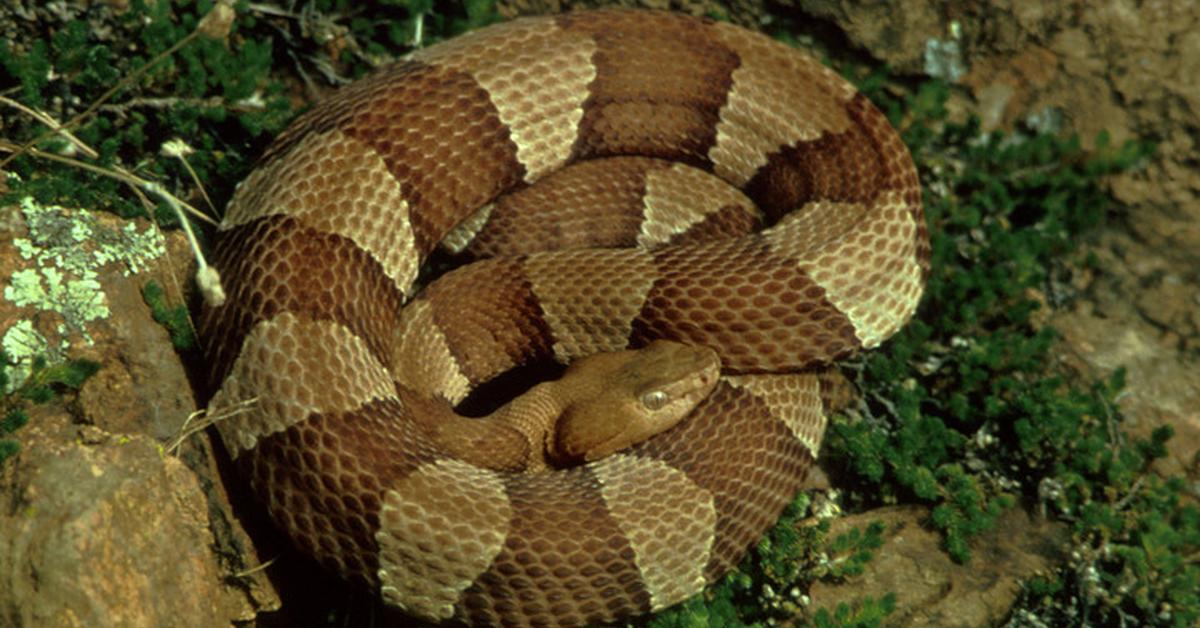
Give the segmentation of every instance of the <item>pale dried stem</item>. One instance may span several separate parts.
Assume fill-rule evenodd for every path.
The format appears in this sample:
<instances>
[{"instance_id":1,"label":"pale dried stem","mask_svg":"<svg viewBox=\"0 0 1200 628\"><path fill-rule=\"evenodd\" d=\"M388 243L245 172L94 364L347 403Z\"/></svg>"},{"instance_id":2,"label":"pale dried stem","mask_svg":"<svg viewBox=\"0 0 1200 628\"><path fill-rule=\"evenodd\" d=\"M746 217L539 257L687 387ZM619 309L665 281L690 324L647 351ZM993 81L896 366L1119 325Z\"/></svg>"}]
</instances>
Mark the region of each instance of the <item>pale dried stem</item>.
<instances>
[{"instance_id":1,"label":"pale dried stem","mask_svg":"<svg viewBox=\"0 0 1200 628\"><path fill-rule=\"evenodd\" d=\"M166 447L166 451L172 455L176 455L181 444L192 436L220 422L247 412L258 402L258 398L254 397L220 409L210 416L207 410L203 409L190 413L185 421L180 427L177 435Z\"/></svg>"},{"instance_id":2,"label":"pale dried stem","mask_svg":"<svg viewBox=\"0 0 1200 628\"><path fill-rule=\"evenodd\" d=\"M54 135L73 128L89 117L102 105L118 92L131 84L163 60L170 56L189 43L198 36L198 31L194 30L144 65L119 81L94 101L83 111L77 114L57 128L52 128L21 145L19 149L0 161L0 171L14 158L31 150L33 146Z\"/></svg>"},{"instance_id":3,"label":"pale dried stem","mask_svg":"<svg viewBox=\"0 0 1200 628\"><path fill-rule=\"evenodd\" d=\"M0 138L0 151L15 153L23 150L27 154L36 158L60 163L85 170L121 181L139 190L144 190L162 198L171 205L184 211L202 221L214 226L218 223L214 219L168 192L155 182L144 179L122 169L115 169L98 166L79 160L34 148L24 148L20 145ZM186 225L187 221L180 221Z\"/></svg>"}]
</instances>

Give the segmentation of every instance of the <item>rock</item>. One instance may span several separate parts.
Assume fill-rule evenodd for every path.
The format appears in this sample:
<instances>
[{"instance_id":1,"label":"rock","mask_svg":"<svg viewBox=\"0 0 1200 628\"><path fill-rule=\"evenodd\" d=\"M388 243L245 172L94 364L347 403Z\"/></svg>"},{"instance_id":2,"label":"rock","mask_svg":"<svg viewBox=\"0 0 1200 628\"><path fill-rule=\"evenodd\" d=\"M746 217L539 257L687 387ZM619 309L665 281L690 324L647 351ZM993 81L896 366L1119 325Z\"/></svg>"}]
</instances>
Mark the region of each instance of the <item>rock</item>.
<instances>
[{"instance_id":1,"label":"rock","mask_svg":"<svg viewBox=\"0 0 1200 628\"><path fill-rule=\"evenodd\" d=\"M101 367L76 394L68 392L43 405L29 406L30 422L10 436L21 444L17 455L0 465L0 503L11 505L0 513L0 624L20 626L70 625L223 625L253 619L257 609L278 607L276 594L263 575L236 576L259 562L246 535L235 518L216 469L211 445L203 432L169 448L196 407L191 384L165 330L153 321L140 289L152 278L167 288L170 301L184 302L179 290L191 257L180 233L166 238L145 220L127 221L106 213L39 205L28 199L18 207L0 207L0 343L18 366L8 369L19 386L36 354L53 364L85 357Z\"/></svg>"},{"instance_id":2,"label":"rock","mask_svg":"<svg viewBox=\"0 0 1200 628\"><path fill-rule=\"evenodd\" d=\"M916 74L923 71L931 41L948 38L948 24L942 19L937 3L888 0L865 2L850 0L787 0L782 4L794 6L796 10L817 20L796 19L799 25L814 25L816 21L826 21L837 26L854 45L868 50L872 56L886 63L898 72Z\"/></svg>"},{"instance_id":3,"label":"rock","mask_svg":"<svg viewBox=\"0 0 1200 628\"><path fill-rule=\"evenodd\" d=\"M146 435L118 435L92 430L84 443L68 437L77 430L70 415L39 413L20 434L22 448L15 461L6 465L0 480L0 491L11 506L0 518L0 614L17 626L228 626L231 620L248 620L254 616L245 595L229 583L228 575L212 551L215 542L208 524L208 506L196 476L175 457L164 454L161 444Z\"/></svg>"},{"instance_id":4,"label":"rock","mask_svg":"<svg viewBox=\"0 0 1200 628\"><path fill-rule=\"evenodd\" d=\"M993 624L1005 617L1019 592L1021 581L1051 567L1064 558L1064 548L1069 538L1065 524L1039 519L1018 508L1004 514L993 529L971 541L973 557L970 563L961 565L953 562L942 548L942 534L924 527L930 511L921 506L897 506L881 508L832 521L829 539L856 527L864 528L875 520L885 523L884 545L876 551L863 574L838 584L816 581L808 592L813 604L810 614L821 608L833 609L840 602L851 603L868 596L878 600L890 592L896 593L896 609L887 619L888 625L919 626L980 626Z\"/></svg>"},{"instance_id":5,"label":"rock","mask_svg":"<svg viewBox=\"0 0 1200 628\"><path fill-rule=\"evenodd\" d=\"M1124 419L1123 427L1134 436L1147 438L1158 425L1171 424L1176 434L1167 444L1167 457L1156 461L1153 468L1163 476L1183 476L1190 494L1200 499L1200 380L1195 377L1200 361L1194 353L1199 344L1196 329L1197 289L1171 285L1162 274L1157 288L1145 289L1140 297L1134 296L1139 273L1150 273L1152 268L1166 263L1135 243L1125 242L1125 246L1103 249L1102 263L1110 273L1097 277L1087 289L1093 300L1079 303L1071 310L1055 312L1048 323L1062 334L1060 360L1091 379L1107 378L1116 368L1126 368L1126 390L1117 401ZM1116 250L1135 257L1143 263L1158 259L1160 264L1123 263Z\"/></svg>"},{"instance_id":6,"label":"rock","mask_svg":"<svg viewBox=\"0 0 1200 628\"><path fill-rule=\"evenodd\" d=\"M795 20L801 28L841 30L852 43L902 74L933 74L966 87L973 101L968 108L981 117L986 129L1010 129L1020 123L1062 134L1077 133L1088 147L1100 131L1107 131L1115 145L1134 138L1156 142L1157 151L1143 170L1113 177L1113 190L1119 200L1134 207L1127 227L1158 255L1171 260L1194 285L1200 262L1200 173L1195 157L1200 129L1200 23L1200 4L1181 2L1142 2L1135 0L1071 4L1021 0L991 0L967 4L942 0L907 1L785 0L798 11Z\"/></svg>"}]
</instances>

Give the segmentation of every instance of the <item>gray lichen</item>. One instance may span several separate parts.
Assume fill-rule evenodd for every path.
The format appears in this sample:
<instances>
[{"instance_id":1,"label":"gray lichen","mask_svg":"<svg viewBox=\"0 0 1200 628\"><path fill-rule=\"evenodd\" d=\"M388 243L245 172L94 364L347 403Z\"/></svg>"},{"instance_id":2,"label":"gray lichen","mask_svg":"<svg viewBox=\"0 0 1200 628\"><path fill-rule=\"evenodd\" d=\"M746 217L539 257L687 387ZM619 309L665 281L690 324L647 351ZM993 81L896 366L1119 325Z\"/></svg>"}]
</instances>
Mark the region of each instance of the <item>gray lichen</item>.
<instances>
[{"instance_id":1,"label":"gray lichen","mask_svg":"<svg viewBox=\"0 0 1200 628\"><path fill-rule=\"evenodd\" d=\"M4 279L3 298L15 306L38 313L53 312L62 318L56 330L61 340L53 343L43 336L29 319L18 320L4 330L0 343L10 360L16 363L10 388L22 382L22 365L27 369L32 357L38 354L53 362L65 355L67 335L76 332L88 343L92 340L88 332L89 323L109 317L111 312L98 275L101 269L112 264L120 264L125 277L140 272L152 261L165 253L165 242L160 232L152 227L141 229L129 222L118 228L107 226L87 211L37 203L33 198L27 197L19 202L29 236L14 239L12 244L17 253L26 262Z\"/></svg>"}]
</instances>

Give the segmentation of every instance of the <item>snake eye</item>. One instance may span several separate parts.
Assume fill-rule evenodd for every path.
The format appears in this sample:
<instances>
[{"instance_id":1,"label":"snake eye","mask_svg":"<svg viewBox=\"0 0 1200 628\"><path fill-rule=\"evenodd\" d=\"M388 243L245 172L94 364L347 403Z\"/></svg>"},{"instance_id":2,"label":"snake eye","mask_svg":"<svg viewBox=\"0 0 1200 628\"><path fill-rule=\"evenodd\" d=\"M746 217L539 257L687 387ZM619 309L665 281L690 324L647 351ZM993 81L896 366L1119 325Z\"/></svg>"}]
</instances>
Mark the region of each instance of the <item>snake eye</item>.
<instances>
[{"instance_id":1,"label":"snake eye","mask_svg":"<svg viewBox=\"0 0 1200 628\"><path fill-rule=\"evenodd\" d=\"M641 402L646 409L653 410L658 410L665 406L669 400L669 396L665 391L659 390L653 390L642 395Z\"/></svg>"}]
</instances>

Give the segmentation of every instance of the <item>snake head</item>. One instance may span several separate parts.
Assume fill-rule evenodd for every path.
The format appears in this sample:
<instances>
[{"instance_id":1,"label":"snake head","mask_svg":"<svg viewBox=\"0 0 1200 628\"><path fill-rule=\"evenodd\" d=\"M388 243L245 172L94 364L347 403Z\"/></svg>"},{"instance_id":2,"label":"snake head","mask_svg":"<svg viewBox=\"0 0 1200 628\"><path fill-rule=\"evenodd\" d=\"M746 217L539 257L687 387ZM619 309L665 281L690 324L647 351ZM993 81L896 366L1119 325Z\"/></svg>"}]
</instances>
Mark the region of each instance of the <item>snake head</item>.
<instances>
[{"instance_id":1,"label":"snake head","mask_svg":"<svg viewBox=\"0 0 1200 628\"><path fill-rule=\"evenodd\" d=\"M597 354L575 361L558 382L574 394L557 422L547 453L550 460L558 464L569 464L598 459L647 439L674 426L691 412L715 388L720 372L720 361L717 353L708 347L687 345L673 341L657 340L640 349Z\"/></svg>"}]
</instances>

